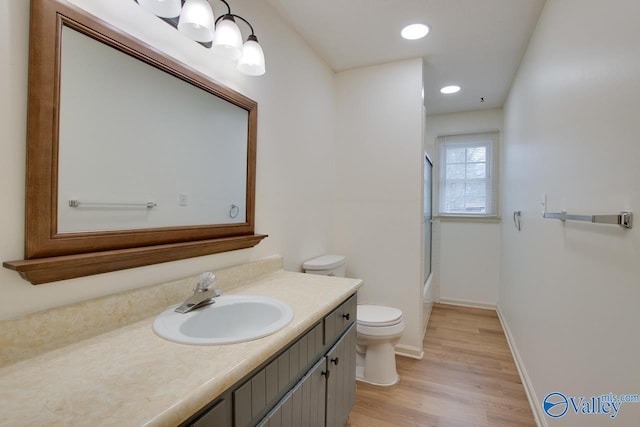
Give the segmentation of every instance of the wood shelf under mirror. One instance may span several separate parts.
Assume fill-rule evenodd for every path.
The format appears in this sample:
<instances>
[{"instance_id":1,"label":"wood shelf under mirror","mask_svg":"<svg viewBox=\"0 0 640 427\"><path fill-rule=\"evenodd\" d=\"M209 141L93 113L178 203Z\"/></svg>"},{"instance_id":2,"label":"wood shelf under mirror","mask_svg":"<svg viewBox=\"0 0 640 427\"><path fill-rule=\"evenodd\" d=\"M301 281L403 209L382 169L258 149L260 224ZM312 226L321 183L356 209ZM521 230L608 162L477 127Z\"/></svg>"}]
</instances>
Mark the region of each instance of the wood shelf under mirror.
<instances>
[{"instance_id":1,"label":"wood shelf under mirror","mask_svg":"<svg viewBox=\"0 0 640 427\"><path fill-rule=\"evenodd\" d=\"M229 251L250 248L256 245L268 235L252 235L161 245L147 247L117 250L53 257L4 262L3 267L16 271L26 280L35 285L125 269Z\"/></svg>"}]
</instances>

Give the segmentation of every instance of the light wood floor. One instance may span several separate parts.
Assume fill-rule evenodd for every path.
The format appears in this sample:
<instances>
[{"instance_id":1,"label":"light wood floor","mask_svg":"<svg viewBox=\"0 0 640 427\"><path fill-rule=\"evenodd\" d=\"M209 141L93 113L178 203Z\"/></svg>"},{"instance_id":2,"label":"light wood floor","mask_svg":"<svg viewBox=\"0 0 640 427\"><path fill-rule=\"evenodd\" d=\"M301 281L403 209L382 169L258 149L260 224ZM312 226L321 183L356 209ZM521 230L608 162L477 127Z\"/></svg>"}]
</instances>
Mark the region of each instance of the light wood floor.
<instances>
[{"instance_id":1,"label":"light wood floor","mask_svg":"<svg viewBox=\"0 0 640 427\"><path fill-rule=\"evenodd\" d=\"M418 426L441 427L470 427L474 426L507 427L535 426L535 422L503 331L495 311L437 304L433 307L424 341L424 358L420 360L396 356L398 372L401 378L399 384L389 387L379 387L357 382L356 403L349 417L348 427L385 427Z\"/></svg>"}]
</instances>

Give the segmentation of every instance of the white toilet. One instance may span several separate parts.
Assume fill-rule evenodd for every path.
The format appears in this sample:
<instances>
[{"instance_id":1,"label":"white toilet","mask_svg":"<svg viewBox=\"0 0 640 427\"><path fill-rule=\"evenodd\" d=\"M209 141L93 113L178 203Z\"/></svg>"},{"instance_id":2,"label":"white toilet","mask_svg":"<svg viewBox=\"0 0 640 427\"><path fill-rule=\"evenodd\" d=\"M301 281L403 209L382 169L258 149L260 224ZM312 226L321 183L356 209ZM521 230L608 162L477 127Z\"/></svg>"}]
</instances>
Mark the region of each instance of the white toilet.
<instances>
[{"instance_id":1,"label":"white toilet","mask_svg":"<svg viewBox=\"0 0 640 427\"><path fill-rule=\"evenodd\" d=\"M357 346L356 379L371 384L386 386L396 384L399 379L396 368L394 347L398 342L404 331L405 325L402 311L396 308L374 305L358 305L357 312ZM340 255L325 255L305 262L302 267L306 273L340 277L345 277L345 257Z\"/></svg>"},{"instance_id":2,"label":"white toilet","mask_svg":"<svg viewBox=\"0 0 640 427\"><path fill-rule=\"evenodd\" d=\"M330 276L345 277L345 257L341 255L325 255L309 260L303 263L303 268L306 273Z\"/></svg>"},{"instance_id":3,"label":"white toilet","mask_svg":"<svg viewBox=\"0 0 640 427\"><path fill-rule=\"evenodd\" d=\"M396 384L399 380L396 368L395 357L395 346L399 341L404 331L405 325L402 311L396 308L374 305L357 305L357 345L356 378L366 383L385 386Z\"/></svg>"}]
</instances>

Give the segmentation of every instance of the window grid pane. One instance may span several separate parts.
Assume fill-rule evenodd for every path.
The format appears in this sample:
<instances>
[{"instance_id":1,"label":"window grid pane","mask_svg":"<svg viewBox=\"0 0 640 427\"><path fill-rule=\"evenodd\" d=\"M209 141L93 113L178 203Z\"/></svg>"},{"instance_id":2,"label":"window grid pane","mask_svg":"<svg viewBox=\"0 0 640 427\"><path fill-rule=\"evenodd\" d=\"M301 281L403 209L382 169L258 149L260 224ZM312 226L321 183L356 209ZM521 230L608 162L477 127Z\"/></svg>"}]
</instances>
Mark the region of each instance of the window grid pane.
<instances>
[{"instance_id":1,"label":"window grid pane","mask_svg":"<svg viewBox=\"0 0 640 427\"><path fill-rule=\"evenodd\" d=\"M447 182L446 201L447 210L451 212L464 213L486 213L486 147L482 146L476 147L453 148L447 149L446 160L446 178Z\"/></svg>"},{"instance_id":2,"label":"window grid pane","mask_svg":"<svg viewBox=\"0 0 640 427\"><path fill-rule=\"evenodd\" d=\"M485 145L480 147L473 147L467 148L466 153L466 158L467 162L479 162L486 163L486 149Z\"/></svg>"},{"instance_id":3,"label":"window grid pane","mask_svg":"<svg viewBox=\"0 0 640 427\"><path fill-rule=\"evenodd\" d=\"M488 188L490 180L485 179L481 180L448 180L445 187L445 212L450 213L471 213L484 214L488 213L487 207L489 203L487 197L490 192Z\"/></svg>"},{"instance_id":4,"label":"window grid pane","mask_svg":"<svg viewBox=\"0 0 640 427\"><path fill-rule=\"evenodd\" d=\"M466 166L466 179L483 179L487 178L486 169L486 163L468 163Z\"/></svg>"},{"instance_id":5,"label":"window grid pane","mask_svg":"<svg viewBox=\"0 0 640 427\"><path fill-rule=\"evenodd\" d=\"M440 137L439 141L441 145L441 168L440 177L441 201L440 205L441 213L452 213L478 215L497 215L496 193L497 183L493 182L493 173L491 169L494 140L498 135L494 133L488 140L484 133L474 142L472 135L464 135L460 137L465 141L447 143L447 137Z\"/></svg>"}]
</instances>

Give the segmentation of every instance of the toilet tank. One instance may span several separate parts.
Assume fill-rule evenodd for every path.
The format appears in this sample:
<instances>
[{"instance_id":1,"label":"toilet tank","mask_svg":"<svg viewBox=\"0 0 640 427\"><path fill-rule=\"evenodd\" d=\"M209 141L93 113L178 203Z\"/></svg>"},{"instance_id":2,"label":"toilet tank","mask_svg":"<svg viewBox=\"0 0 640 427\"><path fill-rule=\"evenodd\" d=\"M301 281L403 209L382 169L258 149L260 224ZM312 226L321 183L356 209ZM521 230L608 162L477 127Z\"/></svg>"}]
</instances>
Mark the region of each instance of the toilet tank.
<instances>
[{"instance_id":1,"label":"toilet tank","mask_svg":"<svg viewBox=\"0 0 640 427\"><path fill-rule=\"evenodd\" d=\"M330 276L345 277L345 257L341 255L325 255L309 260L303 263L303 268L306 273Z\"/></svg>"}]
</instances>

